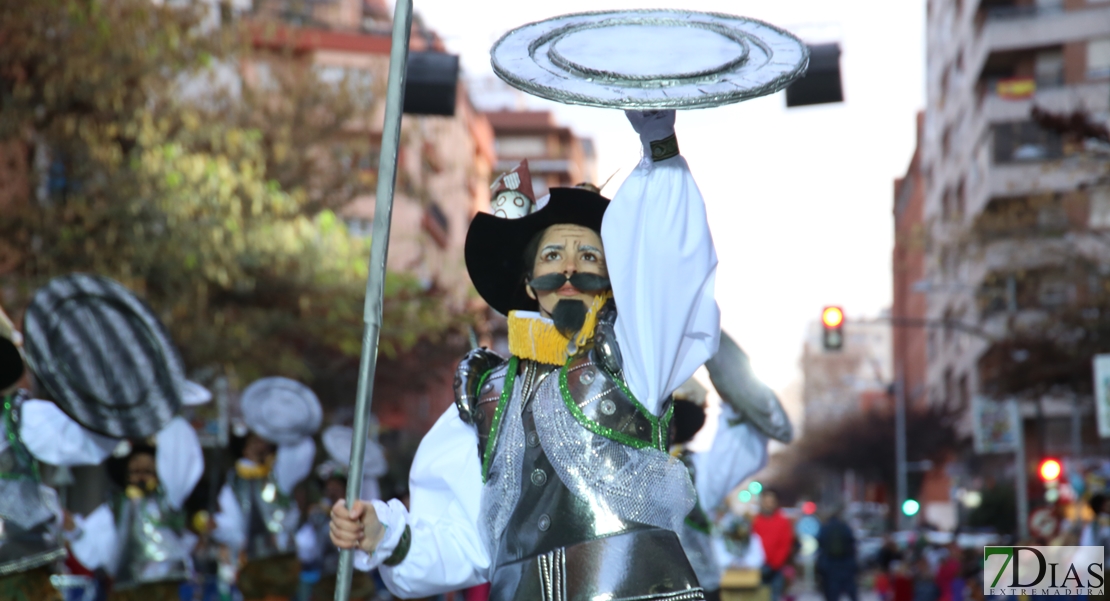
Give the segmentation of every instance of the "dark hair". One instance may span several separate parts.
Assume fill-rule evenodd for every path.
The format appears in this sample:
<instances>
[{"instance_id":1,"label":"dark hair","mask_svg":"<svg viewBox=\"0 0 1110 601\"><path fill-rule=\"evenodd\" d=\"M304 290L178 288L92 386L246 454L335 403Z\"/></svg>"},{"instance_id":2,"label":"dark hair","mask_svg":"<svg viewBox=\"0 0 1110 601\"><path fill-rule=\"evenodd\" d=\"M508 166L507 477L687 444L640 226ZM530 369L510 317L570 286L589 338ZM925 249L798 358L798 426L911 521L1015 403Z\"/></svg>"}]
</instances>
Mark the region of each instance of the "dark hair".
<instances>
[{"instance_id":1,"label":"dark hair","mask_svg":"<svg viewBox=\"0 0 1110 601\"><path fill-rule=\"evenodd\" d=\"M1103 494L1098 493L1091 496L1088 502L1092 510L1097 514L1101 512L1105 506L1106 498Z\"/></svg>"},{"instance_id":2,"label":"dark hair","mask_svg":"<svg viewBox=\"0 0 1110 601\"><path fill-rule=\"evenodd\" d=\"M547 232L547 227L534 234L525 247L521 258L524 265L523 274L524 285L532 278L536 257L539 251L539 246L545 233Z\"/></svg>"}]
</instances>

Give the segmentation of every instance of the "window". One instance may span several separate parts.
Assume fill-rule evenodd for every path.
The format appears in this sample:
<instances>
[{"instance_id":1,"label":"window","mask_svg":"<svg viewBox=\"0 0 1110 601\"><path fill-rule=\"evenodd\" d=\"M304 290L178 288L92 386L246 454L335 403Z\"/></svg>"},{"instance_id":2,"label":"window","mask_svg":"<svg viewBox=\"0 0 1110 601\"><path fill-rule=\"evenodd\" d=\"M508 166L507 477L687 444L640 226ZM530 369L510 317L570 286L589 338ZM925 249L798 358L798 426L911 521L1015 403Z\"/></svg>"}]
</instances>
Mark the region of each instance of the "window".
<instances>
[{"instance_id":1,"label":"window","mask_svg":"<svg viewBox=\"0 0 1110 601\"><path fill-rule=\"evenodd\" d=\"M546 139L542 136L514 136L498 138L495 143L497 155L509 158L524 158L543 157L547 156L547 148Z\"/></svg>"},{"instance_id":2,"label":"window","mask_svg":"<svg viewBox=\"0 0 1110 601\"><path fill-rule=\"evenodd\" d=\"M1089 227L1093 229L1110 229L1110 187L1103 186L1090 189L1089 196Z\"/></svg>"},{"instance_id":3,"label":"window","mask_svg":"<svg viewBox=\"0 0 1110 601\"><path fill-rule=\"evenodd\" d=\"M1034 76L1038 88L1058 87L1064 84L1064 56L1062 48L1039 52L1035 55Z\"/></svg>"},{"instance_id":4,"label":"window","mask_svg":"<svg viewBox=\"0 0 1110 601\"><path fill-rule=\"evenodd\" d=\"M1053 279L1049 279L1040 283L1038 290L1038 302L1043 307L1058 307L1070 303L1075 295L1075 287L1069 282Z\"/></svg>"},{"instance_id":5,"label":"window","mask_svg":"<svg viewBox=\"0 0 1110 601\"><path fill-rule=\"evenodd\" d=\"M1060 135L1042 128L1032 121L1003 123L992 126L994 142L994 159L996 163L1027 162L1048 160L1063 158L1063 143Z\"/></svg>"},{"instance_id":6,"label":"window","mask_svg":"<svg viewBox=\"0 0 1110 601\"><path fill-rule=\"evenodd\" d=\"M1110 38L1102 38L1104 39L1090 40L1087 44L1087 77L1090 79L1098 79L1110 77Z\"/></svg>"},{"instance_id":7,"label":"window","mask_svg":"<svg viewBox=\"0 0 1110 601\"><path fill-rule=\"evenodd\" d=\"M425 207L425 211L422 221L422 226L429 234L440 248L446 248L448 243L449 223L448 218L439 206L435 202L431 202Z\"/></svg>"}]
</instances>

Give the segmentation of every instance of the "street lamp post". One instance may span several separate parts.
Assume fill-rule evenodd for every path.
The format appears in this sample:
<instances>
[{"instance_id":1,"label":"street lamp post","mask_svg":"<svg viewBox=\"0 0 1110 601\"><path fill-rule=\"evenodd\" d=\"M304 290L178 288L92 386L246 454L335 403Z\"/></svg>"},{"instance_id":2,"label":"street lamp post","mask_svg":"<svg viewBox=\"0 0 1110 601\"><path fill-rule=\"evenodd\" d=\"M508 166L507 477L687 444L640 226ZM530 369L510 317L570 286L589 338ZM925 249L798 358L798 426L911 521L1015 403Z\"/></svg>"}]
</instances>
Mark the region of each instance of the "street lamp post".
<instances>
[{"instance_id":1,"label":"street lamp post","mask_svg":"<svg viewBox=\"0 0 1110 601\"><path fill-rule=\"evenodd\" d=\"M905 502L908 497L908 486L906 446L906 417L905 380L903 367L899 366L895 386L895 438L896 466L897 522L899 529L905 529L908 517L902 509Z\"/></svg>"}]
</instances>

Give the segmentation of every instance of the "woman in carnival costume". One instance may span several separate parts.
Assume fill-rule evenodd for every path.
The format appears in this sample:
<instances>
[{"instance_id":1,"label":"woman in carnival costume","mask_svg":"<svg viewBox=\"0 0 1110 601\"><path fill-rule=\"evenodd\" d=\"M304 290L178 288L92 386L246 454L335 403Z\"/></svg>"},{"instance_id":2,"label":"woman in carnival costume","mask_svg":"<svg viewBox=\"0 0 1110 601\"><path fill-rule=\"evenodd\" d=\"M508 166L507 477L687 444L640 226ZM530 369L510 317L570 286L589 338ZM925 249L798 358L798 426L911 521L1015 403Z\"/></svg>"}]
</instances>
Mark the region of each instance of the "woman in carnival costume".
<instances>
[{"instance_id":1,"label":"woman in carnival costume","mask_svg":"<svg viewBox=\"0 0 1110 601\"><path fill-rule=\"evenodd\" d=\"M582 188L554 188L537 210L512 220L479 213L472 222L466 241L467 269L476 288L490 306L508 316L510 359L481 348L463 358L456 381L456 407L446 412L422 441L410 474L411 512L396 501L333 507L331 537L338 546L363 550L355 565L363 570L379 566L386 585L399 597L420 597L491 582L490 600L545 599L702 599L704 595L676 534L696 502L686 467L667 452L672 392L718 351L719 313L713 294L716 260L702 198L676 143L673 111L627 112L642 141L645 158L611 200Z\"/></svg>"}]
</instances>

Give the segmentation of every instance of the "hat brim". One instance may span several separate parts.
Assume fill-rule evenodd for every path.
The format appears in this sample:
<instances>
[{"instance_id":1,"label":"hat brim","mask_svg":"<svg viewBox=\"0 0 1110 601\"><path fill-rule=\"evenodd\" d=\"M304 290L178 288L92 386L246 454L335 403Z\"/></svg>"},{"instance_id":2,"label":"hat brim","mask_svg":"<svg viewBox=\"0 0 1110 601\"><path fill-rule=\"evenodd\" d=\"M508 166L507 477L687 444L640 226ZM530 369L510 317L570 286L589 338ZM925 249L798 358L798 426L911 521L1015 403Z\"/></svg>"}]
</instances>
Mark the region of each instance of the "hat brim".
<instances>
[{"instance_id":1,"label":"hat brim","mask_svg":"<svg viewBox=\"0 0 1110 601\"><path fill-rule=\"evenodd\" d=\"M0 390L5 390L16 384L21 378L25 370L24 359L17 346L9 339L0 337Z\"/></svg>"},{"instance_id":2,"label":"hat brim","mask_svg":"<svg viewBox=\"0 0 1110 601\"><path fill-rule=\"evenodd\" d=\"M53 279L36 292L25 314L23 331L28 365L60 409L84 427L96 433L115 438L144 438L158 432L181 408L184 367L166 329L149 307L119 283L104 277L82 274L74 274Z\"/></svg>"},{"instance_id":3,"label":"hat brim","mask_svg":"<svg viewBox=\"0 0 1110 601\"><path fill-rule=\"evenodd\" d=\"M240 401L243 419L250 431L270 442L279 445L293 445L314 434L320 427L323 415L321 404L313 391L303 384L292 379L274 376L260 379L254 382L243 391Z\"/></svg>"},{"instance_id":4,"label":"hat brim","mask_svg":"<svg viewBox=\"0 0 1110 601\"><path fill-rule=\"evenodd\" d=\"M465 246L465 262L472 282L479 295L494 309L505 316L512 310L535 311L538 307L536 301L527 295L524 284L524 275L528 267L524 253L532 237L553 225L579 225L600 233L602 221L610 200L598 194L581 188L551 188L549 201L543 208L519 219L506 219L483 213L476 214L468 230Z\"/></svg>"}]
</instances>

